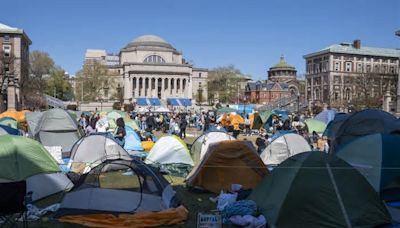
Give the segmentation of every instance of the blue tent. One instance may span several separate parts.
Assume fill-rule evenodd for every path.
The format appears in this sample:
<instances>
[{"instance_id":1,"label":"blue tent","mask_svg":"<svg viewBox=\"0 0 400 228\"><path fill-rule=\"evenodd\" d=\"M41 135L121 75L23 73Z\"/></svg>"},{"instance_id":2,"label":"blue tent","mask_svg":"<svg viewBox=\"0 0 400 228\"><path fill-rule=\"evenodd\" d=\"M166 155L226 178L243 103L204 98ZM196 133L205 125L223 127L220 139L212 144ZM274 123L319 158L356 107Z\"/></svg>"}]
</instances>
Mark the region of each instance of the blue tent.
<instances>
[{"instance_id":1,"label":"blue tent","mask_svg":"<svg viewBox=\"0 0 400 228\"><path fill-rule=\"evenodd\" d=\"M2 125L0 125L0 129L1 128L9 134L12 135L21 135L19 130L8 126Z\"/></svg>"},{"instance_id":2,"label":"blue tent","mask_svg":"<svg viewBox=\"0 0 400 228\"><path fill-rule=\"evenodd\" d=\"M214 125L210 125L207 131L206 132L206 133L211 132L223 132L227 133L227 130L224 128L216 129L218 128Z\"/></svg>"},{"instance_id":3,"label":"blue tent","mask_svg":"<svg viewBox=\"0 0 400 228\"><path fill-rule=\"evenodd\" d=\"M339 146L336 150L336 155L347 162L359 171L369 182L374 189L380 194L382 199L386 201L400 201L400 171L399 167L400 161L400 155L399 151L400 145L400 135L396 134L372 134L370 135L358 137L345 144Z\"/></svg>"},{"instance_id":4,"label":"blue tent","mask_svg":"<svg viewBox=\"0 0 400 228\"><path fill-rule=\"evenodd\" d=\"M327 124L335 118L336 111L332 110L325 110L323 111L317 115L316 115L314 119L318 120L325 123L326 124Z\"/></svg>"},{"instance_id":5,"label":"blue tent","mask_svg":"<svg viewBox=\"0 0 400 228\"><path fill-rule=\"evenodd\" d=\"M125 126L126 132L124 149L128 151L142 151L144 150L142 146L141 140L139 136L137 134L131 127L127 126Z\"/></svg>"}]
</instances>

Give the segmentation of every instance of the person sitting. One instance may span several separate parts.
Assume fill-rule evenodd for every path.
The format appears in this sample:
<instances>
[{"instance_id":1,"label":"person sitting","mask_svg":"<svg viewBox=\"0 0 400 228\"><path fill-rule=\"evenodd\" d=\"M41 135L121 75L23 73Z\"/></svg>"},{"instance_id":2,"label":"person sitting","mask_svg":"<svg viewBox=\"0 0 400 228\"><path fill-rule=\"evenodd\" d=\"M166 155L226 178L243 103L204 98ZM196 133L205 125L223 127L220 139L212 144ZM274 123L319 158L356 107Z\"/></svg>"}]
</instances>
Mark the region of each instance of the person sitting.
<instances>
[{"instance_id":1,"label":"person sitting","mask_svg":"<svg viewBox=\"0 0 400 228\"><path fill-rule=\"evenodd\" d=\"M125 125L123 118L118 118L116 121L116 123L117 127L116 132L114 137L118 144L122 147L124 146L125 142L125 138L126 134Z\"/></svg>"},{"instance_id":2,"label":"person sitting","mask_svg":"<svg viewBox=\"0 0 400 228\"><path fill-rule=\"evenodd\" d=\"M257 153L260 154L264 151L267 146L265 142L265 140L260 137L257 137L256 142L255 142L257 146Z\"/></svg>"}]
</instances>

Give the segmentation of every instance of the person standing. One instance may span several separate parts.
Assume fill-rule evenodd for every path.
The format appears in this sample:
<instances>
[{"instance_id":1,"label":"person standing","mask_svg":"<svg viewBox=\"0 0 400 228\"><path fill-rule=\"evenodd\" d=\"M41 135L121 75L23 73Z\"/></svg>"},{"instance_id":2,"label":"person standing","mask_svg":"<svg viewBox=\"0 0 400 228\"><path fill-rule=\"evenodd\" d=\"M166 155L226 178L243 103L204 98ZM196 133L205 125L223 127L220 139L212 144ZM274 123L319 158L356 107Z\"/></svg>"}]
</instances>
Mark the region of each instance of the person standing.
<instances>
[{"instance_id":1,"label":"person standing","mask_svg":"<svg viewBox=\"0 0 400 228\"><path fill-rule=\"evenodd\" d=\"M187 121L185 114L182 114L180 118L179 129L180 127L179 135L181 139L186 138L186 130L188 122Z\"/></svg>"},{"instance_id":2,"label":"person standing","mask_svg":"<svg viewBox=\"0 0 400 228\"><path fill-rule=\"evenodd\" d=\"M116 121L116 123L117 127L116 132L114 137L118 144L122 147L123 147L125 143L125 139L126 133L125 124L123 118L118 118Z\"/></svg>"}]
</instances>

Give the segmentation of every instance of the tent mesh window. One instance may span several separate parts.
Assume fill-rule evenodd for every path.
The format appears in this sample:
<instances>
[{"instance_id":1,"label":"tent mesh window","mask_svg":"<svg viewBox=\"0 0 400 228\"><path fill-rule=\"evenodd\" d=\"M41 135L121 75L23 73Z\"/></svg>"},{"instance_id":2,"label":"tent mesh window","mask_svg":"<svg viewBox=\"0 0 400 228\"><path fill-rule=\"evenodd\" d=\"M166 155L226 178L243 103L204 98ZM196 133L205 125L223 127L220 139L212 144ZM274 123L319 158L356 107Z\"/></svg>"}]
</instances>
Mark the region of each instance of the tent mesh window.
<instances>
[{"instance_id":1,"label":"tent mesh window","mask_svg":"<svg viewBox=\"0 0 400 228\"><path fill-rule=\"evenodd\" d=\"M165 183L164 178L160 177L147 166L141 162L136 160L131 161L121 160L113 160L104 162L94 168L88 173L82 176L82 184L76 188L80 189L97 187L98 188L104 188L120 190L132 191L161 196L164 188L168 183Z\"/></svg>"}]
</instances>

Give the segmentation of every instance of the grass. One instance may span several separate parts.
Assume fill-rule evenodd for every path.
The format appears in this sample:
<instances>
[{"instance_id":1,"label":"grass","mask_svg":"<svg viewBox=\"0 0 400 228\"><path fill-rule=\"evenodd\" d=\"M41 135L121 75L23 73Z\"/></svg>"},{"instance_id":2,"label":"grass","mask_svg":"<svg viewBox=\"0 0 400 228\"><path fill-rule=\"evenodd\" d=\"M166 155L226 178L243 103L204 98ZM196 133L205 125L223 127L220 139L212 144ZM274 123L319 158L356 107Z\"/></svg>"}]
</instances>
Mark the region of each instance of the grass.
<instances>
[{"instance_id":1,"label":"grass","mask_svg":"<svg viewBox=\"0 0 400 228\"><path fill-rule=\"evenodd\" d=\"M197 214L200 212L213 212L216 208L216 203L211 202L209 198L212 197L216 197L216 194L210 193L197 193L189 192L187 188L185 187L184 178L171 176L164 176L171 184L176 192L179 199L183 205L187 208L189 212L189 216L187 221L183 225L167 226L162 227L197 227ZM78 225L58 222L58 221L45 216L40 220L29 224L29 227L38 227L43 228L52 227L61 228L84 227ZM131 180L132 178L128 176L123 178L124 180L119 179L117 183L114 177L112 176L116 174L111 174L113 175L103 177L104 186L108 186L110 183L115 184L122 188L127 188L133 185L127 185L127 180ZM63 194L57 194L39 202L37 205L41 207L54 203L61 201ZM195 136L193 137L187 137L184 141L188 144L192 144L196 138L200 135L200 132L194 131L189 131L190 134ZM244 137L240 136L240 139L246 139L250 140L254 142L256 137L252 136L248 137ZM163 135L157 131L156 136L159 138Z\"/></svg>"}]
</instances>

